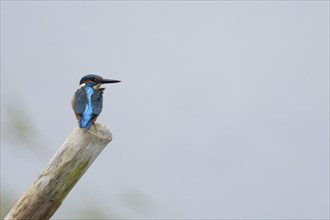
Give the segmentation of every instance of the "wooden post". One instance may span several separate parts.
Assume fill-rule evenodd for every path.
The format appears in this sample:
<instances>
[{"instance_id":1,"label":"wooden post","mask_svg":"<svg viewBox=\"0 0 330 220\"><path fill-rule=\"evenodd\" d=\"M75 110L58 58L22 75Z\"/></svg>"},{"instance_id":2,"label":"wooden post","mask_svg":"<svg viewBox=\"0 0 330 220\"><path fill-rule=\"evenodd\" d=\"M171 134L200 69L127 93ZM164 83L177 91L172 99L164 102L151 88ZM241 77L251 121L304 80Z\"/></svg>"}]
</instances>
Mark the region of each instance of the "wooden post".
<instances>
[{"instance_id":1,"label":"wooden post","mask_svg":"<svg viewBox=\"0 0 330 220\"><path fill-rule=\"evenodd\" d=\"M62 146L48 163L38 178L29 188L7 215L4 219L49 219L60 206L62 202L70 191L92 163L105 147L112 139L112 136L109 130L105 127L97 123L89 130L80 128L76 126L73 131Z\"/></svg>"}]
</instances>

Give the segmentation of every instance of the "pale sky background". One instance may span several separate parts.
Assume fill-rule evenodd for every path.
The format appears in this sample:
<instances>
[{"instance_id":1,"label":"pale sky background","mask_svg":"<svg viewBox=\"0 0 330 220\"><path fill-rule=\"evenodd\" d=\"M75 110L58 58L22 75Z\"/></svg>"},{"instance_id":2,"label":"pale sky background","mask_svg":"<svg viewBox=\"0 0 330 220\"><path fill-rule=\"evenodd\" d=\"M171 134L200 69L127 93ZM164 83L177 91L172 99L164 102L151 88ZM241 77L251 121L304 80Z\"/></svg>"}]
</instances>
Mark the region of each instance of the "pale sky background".
<instances>
[{"instance_id":1,"label":"pale sky background","mask_svg":"<svg viewBox=\"0 0 330 220\"><path fill-rule=\"evenodd\" d=\"M69 104L81 77L89 73L94 73L123 82L106 86L103 111L97 122L108 126L113 134L113 140L102 153L67 197L52 219L87 218L147 218L290 219L329 219L329 1L154 1L50 1L1 1L1 206L11 207L27 189L73 129L77 122Z\"/></svg>"}]
</instances>

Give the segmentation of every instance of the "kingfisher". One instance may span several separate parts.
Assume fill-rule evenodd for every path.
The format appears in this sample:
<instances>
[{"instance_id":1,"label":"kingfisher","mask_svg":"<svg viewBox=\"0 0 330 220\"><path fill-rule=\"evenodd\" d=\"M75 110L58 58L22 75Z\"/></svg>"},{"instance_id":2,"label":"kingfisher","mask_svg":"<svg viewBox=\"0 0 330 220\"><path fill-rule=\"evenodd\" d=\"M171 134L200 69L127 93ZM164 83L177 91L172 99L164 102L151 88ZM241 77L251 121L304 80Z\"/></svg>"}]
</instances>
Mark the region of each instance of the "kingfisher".
<instances>
[{"instance_id":1,"label":"kingfisher","mask_svg":"<svg viewBox=\"0 0 330 220\"><path fill-rule=\"evenodd\" d=\"M72 107L78 121L80 128L85 128L89 129L93 125L97 118L100 114L102 110L103 100L103 92L105 88L101 88L102 84L113 83L118 83L122 81L109 79L104 79L100 76L92 74L90 74L81 78L79 83L79 87L76 92L72 100Z\"/></svg>"}]
</instances>

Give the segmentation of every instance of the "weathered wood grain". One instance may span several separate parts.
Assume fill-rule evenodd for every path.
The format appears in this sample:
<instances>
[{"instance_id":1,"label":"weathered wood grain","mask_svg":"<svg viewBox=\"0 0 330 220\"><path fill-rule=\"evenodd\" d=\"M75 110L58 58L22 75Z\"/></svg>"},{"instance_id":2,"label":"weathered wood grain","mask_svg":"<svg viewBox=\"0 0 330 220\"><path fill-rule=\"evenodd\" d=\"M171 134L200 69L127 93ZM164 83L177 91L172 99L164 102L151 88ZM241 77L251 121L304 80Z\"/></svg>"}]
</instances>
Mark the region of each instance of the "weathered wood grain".
<instances>
[{"instance_id":1,"label":"weathered wood grain","mask_svg":"<svg viewBox=\"0 0 330 220\"><path fill-rule=\"evenodd\" d=\"M4 219L49 219L56 211L60 206L62 202L70 191L92 163L105 147L112 139L112 136L109 130L105 127L97 123L89 130L80 128L77 125L65 142L45 167L40 175L34 183L29 188L7 215Z\"/></svg>"}]
</instances>

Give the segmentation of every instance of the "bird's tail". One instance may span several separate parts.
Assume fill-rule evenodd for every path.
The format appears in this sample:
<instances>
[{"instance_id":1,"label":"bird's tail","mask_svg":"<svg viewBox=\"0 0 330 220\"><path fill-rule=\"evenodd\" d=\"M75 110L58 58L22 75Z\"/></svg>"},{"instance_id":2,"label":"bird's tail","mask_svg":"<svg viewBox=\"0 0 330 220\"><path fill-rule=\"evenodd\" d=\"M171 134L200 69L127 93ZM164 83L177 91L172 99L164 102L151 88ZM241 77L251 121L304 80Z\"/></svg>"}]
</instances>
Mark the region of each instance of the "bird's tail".
<instances>
[{"instance_id":1,"label":"bird's tail","mask_svg":"<svg viewBox=\"0 0 330 220\"><path fill-rule=\"evenodd\" d=\"M93 124L92 120L81 120L79 124L80 128L85 128L89 129L92 125Z\"/></svg>"}]
</instances>

